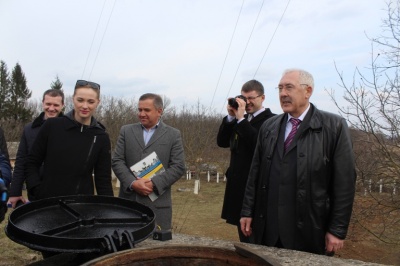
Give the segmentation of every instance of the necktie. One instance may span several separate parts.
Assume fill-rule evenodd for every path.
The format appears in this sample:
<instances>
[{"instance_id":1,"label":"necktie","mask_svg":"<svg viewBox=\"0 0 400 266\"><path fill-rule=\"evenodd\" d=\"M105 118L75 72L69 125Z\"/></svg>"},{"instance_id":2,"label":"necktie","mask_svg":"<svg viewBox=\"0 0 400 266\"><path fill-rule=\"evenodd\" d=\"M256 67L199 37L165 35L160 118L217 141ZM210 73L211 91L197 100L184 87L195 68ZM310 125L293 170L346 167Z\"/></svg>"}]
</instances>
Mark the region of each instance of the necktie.
<instances>
[{"instance_id":1,"label":"necktie","mask_svg":"<svg viewBox=\"0 0 400 266\"><path fill-rule=\"evenodd\" d=\"M292 118L289 120L292 124L292 128L284 143L284 151L286 151L291 142L292 142L295 135L297 131L298 125L300 124L301 120L294 118Z\"/></svg>"},{"instance_id":2,"label":"necktie","mask_svg":"<svg viewBox=\"0 0 400 266\"><path fill-rule=\"evenodd\" d=\"M247 120L250 122L252 120L253 116L252 114L248 114Z\"/></svg>"}]
</instances>

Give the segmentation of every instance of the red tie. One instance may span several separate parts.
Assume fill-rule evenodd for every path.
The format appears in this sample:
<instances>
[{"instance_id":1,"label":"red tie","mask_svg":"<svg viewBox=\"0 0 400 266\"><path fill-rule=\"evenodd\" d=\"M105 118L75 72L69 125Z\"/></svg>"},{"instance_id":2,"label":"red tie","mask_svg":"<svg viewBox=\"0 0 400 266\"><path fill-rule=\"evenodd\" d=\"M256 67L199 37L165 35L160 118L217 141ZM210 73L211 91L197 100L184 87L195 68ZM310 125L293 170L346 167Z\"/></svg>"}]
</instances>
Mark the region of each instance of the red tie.
<instances>
[{"instance_id":1,"label":"red tie","mask_svg":"<svg viewBox=\"0 0 400 266\"><path fill-rule=\"evenodd\" d=\"M292 118L289 120L292 124L292 128L284 143L284 151L286 151L290 144L292 142L295 135L297 131L298 127L299 123L300 125L301 120L294 118Z\"/></svg>"}]
</instances>

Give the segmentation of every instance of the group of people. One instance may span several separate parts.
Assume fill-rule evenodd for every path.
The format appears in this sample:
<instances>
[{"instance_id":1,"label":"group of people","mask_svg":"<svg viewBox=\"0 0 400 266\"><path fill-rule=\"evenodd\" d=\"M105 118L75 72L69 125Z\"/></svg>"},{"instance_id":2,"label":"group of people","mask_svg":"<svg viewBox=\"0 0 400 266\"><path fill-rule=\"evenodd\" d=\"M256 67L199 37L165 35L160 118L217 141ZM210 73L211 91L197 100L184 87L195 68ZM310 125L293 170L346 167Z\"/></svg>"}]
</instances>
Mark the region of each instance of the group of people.
<instances>
[{"instance_id":1,"label":"group of people","mask_svg":"<svg viewBox=\"0 0 400 266\"><path fill-rule=\"evenodd\" d=\"M156 215L158 228L167 230L171 228L172 218L171 195L171 185L175 182L184 174L185 168L182 140L179 131L165 124L161 120L163 109L162 99L158 94L146 93L139 98L138 113L140 123L129 125L122 127L113 157L110 139L104 126L92 116L100 102L100 85L94 82L82 80L77 80L73 95L73 110L65 114L61 113L64 107L64 95L61 90L53 89L48 90L44 93L42 101L43 112L31 123L27 124L24 128L20 143L18 148L12 180L8 180L5 187L12 181L9 190L9 202L14 208L29 201L41 200L46 198L80 194L91 195L113 196L113 192L111 172L112 168L121 182L120 197L130 199L144 204L152 208ZM131 166L145 157L155 151L165 167L166 171L150 180L137 178L130 170ZM158 195L157 201L153 202L147 197L152 191ZM23 185L26 181L28 200L22 196Z\"/></svg>"},{"instance_id":2,"label":"group of people","mask_svg":"<svg viewBox=\"0 0 400 266\"><path fill-rule=\"evenodd\" d=\"M253 79L243 85L240 97L235 98L236 105L227 104L228 115L224 117L218 133L217 143L221 147L229 147L231 152L230 164L226 174L227 181L221 217L228 223L238 227L240 241L269 246L330 255L341 249L349 226L355 192L356 171L350 133L345 119L337 115L320 110L309 101L314 89L314 81L311 74L301 69L288 69L283 74L278 85L279 100L283 113L279 115L272 114L270 110L261 106L265 98L263 86Z\"/></svg>"},{"instance_id":3,"label":"group of people","mask_svg":"<svg viewBox=\"0 0 400 266\"><path fill-rule=\"evenodd\" d=\"M339 116L319 110L309 100L314 90L313 76L302 69L290 69L285 71L278 85L279 99L283 113L276 115L262 105L266 97L262 83L252 79L243 85L240 96L228 100L227 116L223 118L217 137L218 146L231 149L230 166L226 172L227 181L221 217L228 223L237 226L240 241L245 242L322 254L331 254L343 247L350 219L355 190L355 170L351 139L346 121ZM29 201L60 196L81 194L113 196L111 168L121 182L119 197L136 201L152 208L155 213L158 227L167 230L171 229L172 218L171 187L185 172L184 151L180 131L165 124L161 119L163 112L163 100L158 94L148 93L141 96L138 103L138 117L141 122L122 126L115 150L112 155L110 140L105 127L92 116L100 102L100 85L91 81L77 80L73 96L74 109L65 115L61 112L64 106L64 96L61 90L47 90L43 96L43 112L31 123L25 126L18 150L13 177L7 177L7 170L1 170L6 188L11 183L9 190L9 201L14 207L27 201L22 195L22 186L26 181ZM153 152L157 154L166 171L150 179L136 177L129 168ZM8 159L7 147L0 143L1 155ZM159 197L153 202L148 196L153 192Z\"/></svg>"}]
</instances>

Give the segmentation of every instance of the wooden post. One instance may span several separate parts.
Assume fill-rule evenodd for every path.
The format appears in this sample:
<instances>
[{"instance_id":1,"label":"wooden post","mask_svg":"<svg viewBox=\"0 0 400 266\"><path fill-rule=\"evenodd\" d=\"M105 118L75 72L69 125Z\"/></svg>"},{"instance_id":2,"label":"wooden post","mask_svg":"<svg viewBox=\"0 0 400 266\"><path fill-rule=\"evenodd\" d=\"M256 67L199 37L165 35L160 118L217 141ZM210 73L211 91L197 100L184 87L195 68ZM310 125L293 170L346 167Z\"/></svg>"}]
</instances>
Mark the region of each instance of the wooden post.
<instances>
[{"instance_id":1,"label":"wooden post","mask_svg":"<svg viewBox=\"0 0 400 266\"><path fill-rule=\"evenodd\" d=\"M199 180L195 180L194 187L194 194L198 194L199 190Z\"/></svg>"},{"instance_id":2,"label":"wooden post","mask_svg":"<svg viewBox=\"0 0 400 266\"><path fill-rule=\"evenodd\" d=\"M217 172L217 183L219 183L219 172Z\"/></svg>"},{"instance_id":3,"label":"wooden post","mask_svg":"<svg viewBox=\"0 0 400 266\"><path fill-rule=\"evenodd\" d=\"M207 171L207 181L210 182L210 173L211 172Z\"/></svg>"}]
</instances>

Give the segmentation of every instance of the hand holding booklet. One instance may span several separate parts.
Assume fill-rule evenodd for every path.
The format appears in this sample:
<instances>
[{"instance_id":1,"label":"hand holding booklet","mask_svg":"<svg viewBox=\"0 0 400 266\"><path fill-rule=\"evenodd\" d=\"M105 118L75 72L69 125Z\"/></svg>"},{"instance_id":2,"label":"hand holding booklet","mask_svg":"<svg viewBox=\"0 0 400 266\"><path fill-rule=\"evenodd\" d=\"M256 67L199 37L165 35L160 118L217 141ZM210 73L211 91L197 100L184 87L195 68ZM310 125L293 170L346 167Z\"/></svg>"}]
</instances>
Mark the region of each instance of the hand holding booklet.
<instances>
[{"instance_id":1,"label":"hand holding booklet","mask_svg":"<svg viewBox=\"0 0 400 266\"><path fill-rule=\"evenodd\" d=\"M155 176L165 172L163 165L159 159L156 153L157 152L153 152L140 161L130 167L131 172L132 171L136 178L140 178L151 179ZM153 201L157 199L158 197L153 191L150 195L149 193L149 198Z\"/></svg>"}]
</instances>

